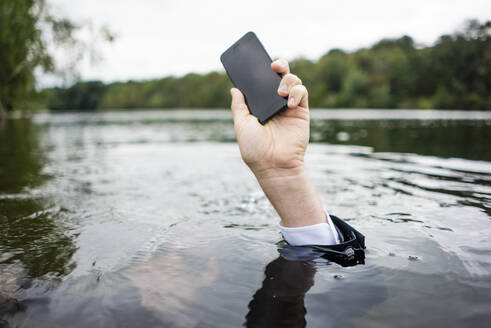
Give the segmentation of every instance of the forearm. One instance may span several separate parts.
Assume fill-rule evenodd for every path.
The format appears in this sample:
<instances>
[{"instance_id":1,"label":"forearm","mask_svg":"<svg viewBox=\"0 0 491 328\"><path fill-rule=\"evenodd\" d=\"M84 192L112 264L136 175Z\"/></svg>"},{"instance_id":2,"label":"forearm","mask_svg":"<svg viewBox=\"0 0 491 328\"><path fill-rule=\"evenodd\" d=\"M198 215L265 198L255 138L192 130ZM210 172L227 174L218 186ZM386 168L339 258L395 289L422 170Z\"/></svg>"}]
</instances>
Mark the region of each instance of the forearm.
<instances>
[{"instance_id":1,"label":"forearm","mask_svg":"<svg viewBox=\"0 0 491 328\"><path fill-rule=\"evenodd\" d=\"M254 172L261 187L269 200L281 218L281 224L285 227L299 227L317 224L326 222L326 215L310 177L304 166L293 169L272 169L258 172Z\"/></svg>"}]
</instances>

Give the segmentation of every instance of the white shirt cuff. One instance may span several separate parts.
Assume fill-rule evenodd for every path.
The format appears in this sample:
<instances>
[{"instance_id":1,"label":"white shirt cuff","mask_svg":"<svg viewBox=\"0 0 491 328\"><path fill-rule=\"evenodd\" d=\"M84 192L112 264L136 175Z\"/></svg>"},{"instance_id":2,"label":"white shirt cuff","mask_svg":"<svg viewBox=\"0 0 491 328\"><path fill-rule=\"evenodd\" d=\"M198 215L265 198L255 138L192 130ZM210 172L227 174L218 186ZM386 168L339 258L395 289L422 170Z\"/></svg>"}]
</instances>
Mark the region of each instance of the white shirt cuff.
<instances>
[{"instance_id":1,"label":"white shirt cuff","mask_svg":"<svg viewBox=\"0 0 491 328\"><path fill-rule=\"evenodd\" d=\"M332 245L340 243L339 235L327 211L325 211L326 215L326 222L307 226L289 228L291 227L285 227L280 224L281 231L284 238L289 244L293 246L316 245Z\"/></svg>"}]
</instances>

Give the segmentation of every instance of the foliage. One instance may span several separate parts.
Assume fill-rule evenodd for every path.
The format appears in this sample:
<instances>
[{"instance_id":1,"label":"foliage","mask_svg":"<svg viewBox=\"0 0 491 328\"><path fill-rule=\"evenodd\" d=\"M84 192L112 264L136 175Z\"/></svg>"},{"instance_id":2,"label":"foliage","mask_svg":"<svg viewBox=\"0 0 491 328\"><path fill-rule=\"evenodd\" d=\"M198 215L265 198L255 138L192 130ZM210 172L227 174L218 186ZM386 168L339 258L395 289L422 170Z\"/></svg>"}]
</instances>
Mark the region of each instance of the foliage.
<instances>
[{"instance_id":1,"label":"foliage","mask_svg":"<svg viewBox=\"0 0 491 328\"><path fill-rule=\"evenodd\" d=\"M102 97L100 107L91 107L94 108L176 108L180 107L195 108L224 107L228 106L229 98L228 91L232 85L224 74L215 72L204 75L190 74L180 78L168 77L163 79L140 82L114 83L107 86L107 91Z\"/></svg>"},{"instance_id":2,"label":"foliage","mask_svg":"<svg viewBox=\"0 0 491 328\"><path fill-rule=\"evenodd\" d=\"M410 37L404 36L398 39L384 39L368 49L361 49L349 54L339 50L332 50L318 61L307 65L304 60L292 62L292 70L300 76L310 91L310 102L315 107L357 107L380 108L430 108L453 109L491 109L491 40L490 35L491 21L481 24L474 20L467 22L465 29L452 35L441 36L432 47L418 47Z\"/></svg>"},{"instance_id":3,"label":"foliage","mask_svg":"<svg viewBox=\"0 0 491 328\"><path fill-rule=\"evenodd\" d=\"M82 26L76 25L69 20L54 16L44 0L1 0L0 5L0 117L5 110L29 108L34 109L41 106L47 95L53 95L57 92L46 91L40 92L35 91L36 75L42 73L50 72L66 79L73 79L77 74L76 68L81 59L88 55L92 59L97 59L98 54L96 47L101 42L112 42L114 38L107 28L95 29L91 28L90 40L86 41L74 35ZM81 101L80 109L99 104L92 99ZM56 51L59 55L63 54L63 63L54 60L52 53ZM96 98L100 96L95 94L88 97Z\"/></svg>"},{"instance_id":4,"label":"foliage","mask_svg":"<svg viewBox=\"0 0 491 328\"><path fill-rule=\"evenodd\" d=\"M453 109L491 109L491 20L481 24L475 20L467 21L464 29L451 35L443 35L432 46L420 47L408 35L397 39L384 39L369 48L360 49L350 53L337 49L332 50L316 61L300 58L291 62L292 71L300 77L309 90L311 107L342 108L430 108ZM30 100L50 109L77 110L140 108L195 108L228 107L230 82L225 73L217 72L206 74L188 74L182 77L172 76L154 80L119 82L107 84L97 81L79 82L68 88L51 88L34 95L34 68L39 67L49 70L53 67L52 59L47 52L37 25L43 0L3 0L0 5L0 13L7 14L8 20L2 20L0 43L6 56L0 56L0 99L7 108L21 107ZM75 27L69 21L57 21L48 16L43 20L48 22L60 41L66 43Z\"/></svg>"},{"instance_id":5,"label":"foliage","mask_svg":"<svg viewBox=\"0 0 491 328\"><path fill-rule=\"evenodd\" d=\"M443 35L431 47L418 47L410 36L404 36L398 39L384 39L367 49L361 49L351 53L336 49L330 51L317 61L298 59L291 62L292 71L300 77L309 90L312 107L371 108L432 108L465 109L491 109L491 46L490 37L491 21L481 24L476 21L469 21L463 30L452 35ZM121 82L104 85L100 82L85 82L76 84L68 89L52 89L47 100L47 107L54 109L166 108L189 108L228 107L229 103L228 89L232 86L225 74L215 72L204 75L190 74L180 77L168 77L158 80Z\"/></svg>"},{"instance_id":6,"label":"foliage","mask_svg":"<svg viewBox=\"0 0 491 328\"><path fill-rule=\"evenodd\" d=\"M44 0L1 0L0 5L0 47L1 51L0 62L0 106L8 109L25 107L29 105L29 101L34 95L35 78L34 73L36 68L40 68L46 71L51 71L55 68L53 61L47 50L46 38L43 38L42 28L47 27L53 35L54 42L64 43L71 39L71 35L76 27L69 21L64 19L56 19L47 12Z\"/></svg>"},{"instance_id":7,"label":"foliage","mask_svg":"<svg viewBox=\"0 0 491 328\"><path fill-rule=\"evenodd\" d=\"M79 82L69 88L55 88L46 90L47 94L46 95L50 100L50 108L57 110L81 110L93 108L99 108L101 104L101 100L108 87L101 82L95 81L93 82Z\"/></svg>"},{"instance_id":8,"label":"foliage","mask_svg":"<svg viewBox=\"0 0 491 328\"><path fill-rule=\"evenodd\" d=\"M350 54L335 48L315 62L305 59L297 59L291 63L292 71L300 77L308 88L310 93L310 102L313 107L404 108L430 108L491 109L491 46L490 37L491 21L481 24L475 20L468 22L464 30L451 35L442 35L432 47L418 47L408 35L397 39L384 39L367 49L360 49ZM79 83L68 89L55 89L47 103L49 108L95 109L124 108L190 108L227 107L229 100L228 90L232 86L225 74L213 72L205 75L191 74L178 78L174 77L167 77L163 79L138 82L115 83L105 86L99 82Z\"/></svg>"}]
</instances>

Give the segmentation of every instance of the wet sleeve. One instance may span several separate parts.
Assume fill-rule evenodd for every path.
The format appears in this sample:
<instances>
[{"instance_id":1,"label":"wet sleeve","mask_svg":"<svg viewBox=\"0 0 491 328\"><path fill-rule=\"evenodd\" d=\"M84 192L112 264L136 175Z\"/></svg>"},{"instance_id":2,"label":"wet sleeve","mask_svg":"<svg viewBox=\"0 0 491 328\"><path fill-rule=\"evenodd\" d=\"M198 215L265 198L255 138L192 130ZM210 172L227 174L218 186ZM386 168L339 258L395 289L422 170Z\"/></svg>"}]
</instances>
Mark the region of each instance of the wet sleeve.
<instances>
[{"instance_id":1,"label":"wet sleeve","mask_svg":"<svg viewBox=\"0 0 491 328\"><path fill-rule=\"evenodd\" d=\"M326 222L308 226L289 228L290 227L285 227L280 224L281 231L284 238L289 244L293 246L316 245L332 245L340 243L340 239L337 231L327 211L325 211L326 215Z\"/></svg>"}]
</instances>

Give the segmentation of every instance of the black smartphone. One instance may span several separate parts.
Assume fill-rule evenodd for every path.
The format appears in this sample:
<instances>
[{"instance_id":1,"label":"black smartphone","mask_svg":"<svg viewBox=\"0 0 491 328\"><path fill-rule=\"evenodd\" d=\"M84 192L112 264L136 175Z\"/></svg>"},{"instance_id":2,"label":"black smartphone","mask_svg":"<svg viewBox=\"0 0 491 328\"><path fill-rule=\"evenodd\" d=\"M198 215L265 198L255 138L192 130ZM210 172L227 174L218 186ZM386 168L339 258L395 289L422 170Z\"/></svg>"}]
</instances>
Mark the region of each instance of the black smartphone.
<instances>
[{"instance_id":1,"label":"black smartphone","mask_svg":"<svg viewBox=\"0 0 491 328\"><path fill-rule=\"evenodd\" d=\"M248 32L223 53L220 58L223 65L228 75L232 82L244 95L251 114L257 117L260 123L265 124L272 117L287 107L287 98L279 96L277 92L281 79L281 75L273 71L270 66L272 61L270 57L254 32Z\"/></svg>"}]
</instances>

